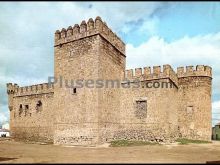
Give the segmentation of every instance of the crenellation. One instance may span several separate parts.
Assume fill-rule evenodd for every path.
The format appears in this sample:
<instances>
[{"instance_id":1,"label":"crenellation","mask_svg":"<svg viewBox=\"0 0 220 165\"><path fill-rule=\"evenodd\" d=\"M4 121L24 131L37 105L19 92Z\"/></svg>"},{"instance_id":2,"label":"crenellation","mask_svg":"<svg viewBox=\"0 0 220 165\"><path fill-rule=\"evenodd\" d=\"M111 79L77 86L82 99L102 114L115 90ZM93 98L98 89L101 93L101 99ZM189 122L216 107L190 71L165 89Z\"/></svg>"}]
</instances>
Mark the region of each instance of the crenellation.
<instances>
[{"instance_id":1,"label":"crenellation","mask_svg":"<svg viewBox=\"0 0 220 165\"><path fill-rule=\"evenodd\" d=\"M73 36L77 37L77 36L80 32L80 26L77 24L75 24L73 28Z\"/></svg>"},{"instance_id":2,"label":"crenellation","mask_svg":"<svg viewBox=\"0 0 220 165\"><path fill-rule=\"evenodd\" d=\"M159 66L153 66L153 74L156 76L160 75L161 71L161 67Z\"/></svg>"},{"instance_id":3,"label":"crenellation","mask_svg":"<svg viewBox=\"0 0 220 165\"><path fill-rule=\"evenodd\" d=\"M204 69L204 65L197 65L196 67L196 71L200 72L204 72L205 68Z\"/></svg>"},{"instance_id":4,"label":"crenellation","mask_svg":"<svg viewBox=\"0 0 220 165\"><path fill-rule=\"evenodd\" d=\"M7 83L7 93L13 95L14 94L16 90L17 84L9 83Z\"/></svg>"},{"instance_id":5,"label":"crenellation","mask_svg":"<svg viewBox=\"0 0 220 165\"><path fill-rule=\"evenodd\" d=\"M11 83L7 83L7 87L9 88L13 86L13 84Z\"/></svg>"},{"instance_id":6,"label":"crenellation","mask_svg":"<svg viewBox=\"0 0 220 165\"><path fill-rule=\"evenodd\" d=\"M20 93L22 94L24 91L24 87L20 87Z\"/></svg>"},{"instance_id":7,"label":"crenellation","mask_svg":"<svg viewBox=\"0 0 220 165\"><path fill-rule=\"evenodd\" d=\"M32 86L29 86L27 87L29 92L32 92Z\"/></svg>"},{"instance_id":8,"label":"crenellation","mask_svg":"<svg viewBox=\"0 0 220 165\"><path fill-rule=\"evenodd\" d=\"M95 35L100 35L106 39L109 42L124 55L125 55L125 45L123 41L114 33L111 30L107 25L106 23L102 21L100 17L96 17L95 22L94 22L92 18L89 19L87 23L86 22L84 19L79 26L78 24L75 24L73 28L70 25L67 30L64 28L62 28L61 33L58 29L55 33L55 45L53 46L56 46L67 43L83 38Z\"/></svg>"},{"instance_id":9,"label":"crenellation","mask_svg":"<svg viewBox=\"0 0 220 165\"><path fill-rule=\"evenodd\" d=\"M80 25L80 33L85 33L87 30L87 25L85 21L86 20L83 20Z\"/></svg>"},{"instance_id":10,"label":"crenellation","mask_svg":"<svg viewBox=\"0 0 220 165\"><path fill-rule=\"evenodd\" d=\"M136 78L140 78L142 75L142 68L135 68L135 76Z\"/></svg>"},{"instance_id":11,"label":"crenellation","mask_svg":"<svg viewBox=\"0 0 220 165\"><path fill-rule=\"evenodd\" d=\"M133 71L133 69L128 69L130 70L126 70L126 78L129 79L133 79L133 74L134 76Z\"/></svg>"},{"instance_id":12,"label":"crenellation","mask_svg":"<svg viewBox=\"0 0 220 165\"><path fill-rule=\"evenodd\" d=\"M97 16L99 17L96 17L95 22L95 27L98 31L102 31L103 23L101 17Z\"/></svg>"},{"instance_id":13,"label":"crenellation","mask_svg":"<svg viewBox=\"0 0 220 165\"><path fill-rule=\"evenodd\" d=\"M15 92L16 93L17 93L19 88L18 84L14 84Z\"/></svg>"},{"instance_id":14,"label":"crenellation","mask_svg":"<svg viewBox=\"0 0 220 165\"><path fill-rule=\"evenodd\" d=\"M184 67L177 67L177 76L179 77L183 77L185 72L184 69Z\"/></svg>"},{"instance_id":15,"label":"crenellation","mask_svg":"<svg viewBox=\"0 0 220 165\"><path fill-rule=\"evenodd\" d=\"M87 23L87 27L89 32L94 29L94 20L91 18L90 18Z\"/></svg>"},{"instance_id":16,"label":"crenellation","mask_svg":"<svg viewBox=\"0 0 220 165\"><path fill-rule=\"evenodd\" d=\"M64 28L62 28L61 33L61 39L64 39L66 36L66 29Z\"/></svg>"},{"instance_id":17,"label":"crenellation","mask_svg":"<svg viewBox=\"0 0 220 165\"><path fill-rule=\"evenodd\" d=\"M182 77L199 76L205 76L212 77L212 68L208 66L201 65L197 65L195 69L194 70L194 66L186 66L185 68L183 67L178 67L177 70L177 75L179 78Z\"/></svg>"},{"instance_id":18,"label":"crenellation","mask_svg":"<svg viewBox=\"0 0 220 165\"><path fill-rule=\"evenodd\" d=\"M103 22L103 31L102 29L103 35L105 35L107 38L109 34L109 29L106 23L107 22Z\"/></svg>"},{"instance_id":19,"label":"crenellation","mask_svg":"<svg viewBox=\"0 0 220 165\"><path fill-rule=\"evenodd\" d=\"M37 85L32 85L34 86L31 86L33 92L37 91L38 89Z\"/></svg>"},{"instance_id":20,"label":"crenellation","mask_svg":"<svg viewBox=\"0 0 220 165\"><path fill-rule=\"evenodd\" d=\"M44 83L43 86L44 91L45 90L49 89L49 84L48 83Z\"/></svg>"},{"instance_id":21,"label":"crenellation","mask_svg":"<svg viewBox=\"0 0 220 165\"><path fill-rule=\"evenodd\" d=\"M170 72L172 72L173 71L171 66L167 64L168 65L163 65L163 73L165 76L169 76Z\"/></svg>"},{"instance_id":22,"label":"crenellation","mask_svg":"<svg viewBox=\"0 0 220 165\"><path fill-rule=\"evenodd\" d=\"M48 93L53 92L54 86L53 84L49 85L48 83L43 83L45 84L39 84L30 86L20 87L16 84L13 89L15 89L15 96L19 96L28 95L37 94Z\"/></svg>"},{"instance_id":23,"label":"crenellation","mask_svg":"<svg viewBox=\"0 0 220 165\"><path fill-rule=\"evenodd\" d=\"M25 87L23 88L25 88L25 92L28 92L29 90L28 91L29 87L27 86Z\"/></svg>"},{"instance_id":24,"label":"crenellation","mask_svg":"<svg viewBox=\"0 0 220 165\"><path fill-rule=\"evenodd\" d=\"M114 43L115 38L115 34L113 33L111 29L110 28L108 33L109 35L109 41L112 43Z\"/></svg>"},{"instance_id":25,"label":"crenellation","mask_svg":"<svg viewBox=\"0 0 220 165\"><path fill-rule=\"evenodd\" d=\"M71 26L69 26L67 30L67 37L69 37L73 35L73 30Z\"/></svg>"},{"instance_id":26,"label":"crenellation","mask_svg":"<svg viewBox=\"0 0 220 165\"><path fill-rule=\"evenodd\" d=\"M144 67L144 76L147 77L147 76L151 75L151 67Z\"/></svg>"},{"instance_id":27,"label":"crenellation","mask_svg":"<svg viewBox=\"0 0 220 165\"><path fill-rule=\"evenodd\" d=\"M163 73L161 74L161 78L165 78L167 77L170 78L178 87L178 80L177 75L173 69L170 65L166 64L167 65L163 65Z\"/></svg>"},{"instance_id":28,"label":"crenellation","mask_svg":"<svg viewBox=\"0 0 220 165\"><path fill-rule=\"evenodd\" d=\"M212 68L210 66L205 66L204 68L206 69L204 69L206 76L212 77Z\"/></svg>"},{"instance_id":29,"label":"crenellation","mask_svg":"<svg viewBox=\"0 0 220 165\"><path fill-rule=\"evenodd\" d=\"M42 84L37 84L37 91L41 91L42 89Z\"/></svg>"},{"instance_id":30,"label":"crenellation","mask_svg":"<svg viewBox=\"0 0 220 165\"><path fill-rule=\"evenodd\" d=\"M61 32L58 30L56 30L55 35L55 41L59 40L61 37Z\"/></svg>"},{"instance_id":31,"label":"crenellation","mask_svg":"<svg viewBox=\"0 0 220 165\"><path fill-rule=\"evenodd\" d=\"M132 73L134 69L126 70L127 75L126 73L125 78L129 79L140 78L140 80L151 80L167 78L171 79L177 86L178 82L178 79L176 74L170 65L163 65L163 69L161 72L161 66L153 66L152 68L150 67L139 68L135 68L135 75ZM152 69L153 71L153 72L151 71Z\"/></svg>"},{"instance_id":32,"label":"crenellation","mask_svg":"<svg viewBox=\"0 0 220 165\"><path fill-rule=\"evenodd\" d=\"M186 66L186 75L190 76L193 75L194 71L194 66Z\"/></svg>"}]
</instances>

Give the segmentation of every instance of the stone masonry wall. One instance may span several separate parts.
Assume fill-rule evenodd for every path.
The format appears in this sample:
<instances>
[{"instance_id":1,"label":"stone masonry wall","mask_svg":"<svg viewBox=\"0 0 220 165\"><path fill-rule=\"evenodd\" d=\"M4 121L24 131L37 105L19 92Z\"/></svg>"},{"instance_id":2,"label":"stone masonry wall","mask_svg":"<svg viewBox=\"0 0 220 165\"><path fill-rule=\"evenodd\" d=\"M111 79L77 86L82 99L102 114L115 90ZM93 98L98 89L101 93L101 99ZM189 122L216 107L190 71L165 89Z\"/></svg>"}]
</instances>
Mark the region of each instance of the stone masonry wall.
<instances>
[{"instance_id":1,"label":"stone masonry wall","mask_svg":"<svg viewBox=\"0 0 220 165\"><path fill-rule=\"evenodd\" d=\"M20 87L17 85L8 84L8 92L11 97L9 98L10 106L10 123L11 133L12 137L17 140L28 141L36 141L53 142L53 132L54 128L53 125L54 119L54 112L51 105L53 104L53 85L49 86L48 84L41 84L32 86L24 87Z\"/></svg>"},{"instance_id":2,"label":"stone masonry wall","mask_svg":"<svg viewBox=\"0 0 220 165\"><path fill-rule=\"evenodd\" d=\"M135 88L135 83L131 83L131 88L126 88L121 90L121 98L120 96L121 101L120 112L121 126L120 130L116 131L114 135L114 140L117 139L140 140L154 141L163 142L173 141L174 139L178 137L178 123L177 116L178 118L177 109L178 109L177 98L178 90L174 84L172 88L146 88L145 85L147 81L143 81L140 88ZM146 109L143 111L138 113L137 104L138 101L146 101ZM152 84L154 82L164 83L166 82L170 83L174 83L169 79L161 79L159 80L151 80Z\"/></svg>"},{"instance_id":3,"label":"stone masonry wall","mask_svg":"<svg viewBox=\"0 0 220 165\"><path fill-rule=\"evenodd\" d=\"M119 129L120 123L120 108L121 98L120 100L121 91L120 86L122 81L124 77L125 67L125 55L113 47L112 44L108 42L105 38L101 38L100 44L99 67L99 78L103 80L104 80L105 84L104 83L104 88L96 89L99 91L98 100L99 110L98 114L99 130L99 143L102 143L108 141L110 137L109 135L113 133L114 131Z\"/></svg>"},{"instance_id":4,"label":"stone masonry wall","mask_svg":"<svg viewBox=\"0 0 220 165\"><path fill-rule=\"evenodd\" d=\"M55 131L55 135L54 140L55 144L87 145L91 145L97 142L98 136L98 96L98 92L93 88L85 88L87 87L79 88L76 87L76 94L73 93L73 87L66 87L64 82L61 88L59 83L55 83L55 104L56 112ZM65 80L69 81L70 86L71 84L71 80L75 81L78 80L83 80L94 79L98 79L98 58L97 54L99 50L98 46L100 38L99 35L94 35L83 39L74 41L66 44L63 44L62 47L55 47L55 77L59 78L61 75L64 81Z\"/></svg>"},{"instance_id":5,"label":"stone masonry wall","mask_svg":"<svg viewBox=\"0 0 220 165\"><path fill-rule=\"evenodd\" d=\"M206 140L210 141L211 139L211 91L212 81L211 74L212 76L211 68L207 66L197 66L195 70L191 66L186 68L185 72L182 67L178 68L178 72L179 92L178 90L179 96L179 103L180 107L178 113L179 115L178 120L179 118L180 136L183 137L193 139Z\"/></svg>"}]
</instances>

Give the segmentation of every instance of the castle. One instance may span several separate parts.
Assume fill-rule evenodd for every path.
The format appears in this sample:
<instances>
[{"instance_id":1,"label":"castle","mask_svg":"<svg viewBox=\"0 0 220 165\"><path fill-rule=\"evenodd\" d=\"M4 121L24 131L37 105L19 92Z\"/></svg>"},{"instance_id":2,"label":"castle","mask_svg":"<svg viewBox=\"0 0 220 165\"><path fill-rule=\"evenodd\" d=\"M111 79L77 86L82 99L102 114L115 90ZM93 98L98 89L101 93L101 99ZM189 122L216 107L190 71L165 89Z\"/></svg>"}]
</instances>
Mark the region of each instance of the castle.
<instances>
[{"instance_id":1,"label":"castle","mask_svg":"<svg viewBox=\"0 0 220 165\"><path fill-rule=\"evenodd\" d=\"M48 83L22 87L12 83L7 83L8 105L10 112L10 126L11 134L14 139L34 141L51 142L55 144L78 145L96 145L120 139L165 142L171 142L178 138L184 138L206 140L211 140L211 103L212 71L211 67L202 65L182 67L178 67L176 73L170 65L148 67L132 69L126 70L126 61L125 44L107 25L99 16L94 20L90 18L87 23L83 20L80 25L76 24L72 27L64 28L55 32L54 55L54 77L61 77L67 80L82 80L82 82L88 80L120 80L120 85L130 85L130 88L89 88L84 86L80 88L69 88L61 87L59 83ZM150 82L155 84L166 83L172 84L172 88L161 88L163 87L146 88L144 85ZM139 88L133 88L137 83L141 84Z\"/></svg>"}]
</instances>

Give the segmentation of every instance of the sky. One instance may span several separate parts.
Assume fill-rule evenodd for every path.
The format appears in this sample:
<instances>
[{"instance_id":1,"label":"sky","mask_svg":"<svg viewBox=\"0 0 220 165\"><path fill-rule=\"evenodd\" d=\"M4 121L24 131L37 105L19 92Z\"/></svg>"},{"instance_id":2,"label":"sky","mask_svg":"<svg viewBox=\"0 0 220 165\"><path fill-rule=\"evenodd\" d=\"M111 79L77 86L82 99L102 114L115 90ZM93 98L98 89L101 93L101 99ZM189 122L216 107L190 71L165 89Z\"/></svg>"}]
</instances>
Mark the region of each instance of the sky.
<instances>
[{"instance_id":1,"label":"sky","mask_svg":"<svg viewBox=\"0 0 220 165\"><path fill-rule=\"evenodd\" d=\"M82 21L91 18L95 19L97 16L101 16L102 20L106 22L111 29L126 43L127 69L141 67L171 64L175 71L177 67L191 65L210 65L213 69L212 110L212 125L220 121L220 67L219 63L220 51L220 2L0 2L0 124L9 122L9 113L7 103L6 83L11 82L23 86L47 82L49 76L53 76L54 68L53 46L54 42L54 32L58 29L66 28Z\"/></svg>"}]
</instances>

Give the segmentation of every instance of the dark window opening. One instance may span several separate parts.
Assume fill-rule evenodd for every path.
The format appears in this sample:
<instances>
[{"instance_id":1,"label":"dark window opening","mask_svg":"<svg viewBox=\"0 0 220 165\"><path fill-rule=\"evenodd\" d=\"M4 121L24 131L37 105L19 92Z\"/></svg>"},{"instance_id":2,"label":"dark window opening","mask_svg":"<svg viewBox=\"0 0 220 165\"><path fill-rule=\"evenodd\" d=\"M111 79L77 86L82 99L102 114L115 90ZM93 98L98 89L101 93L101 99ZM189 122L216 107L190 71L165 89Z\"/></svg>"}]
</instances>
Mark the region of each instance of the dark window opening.
<instances>
[{"instance_id":1,"label":"dark window opening","mask_svg":"<svg viewBox=\"0 0 220 165\"><path fill-rule=\"evenodd\" d=\"M73 94L76 94L77 90L76 92L76 88L73 88Z\"/></svg>"},{"instance_id":2,"label":"dark window opening","mask_svg":"<svg viewBox=\"0 0 220 165\"><path fill-rule=\"evenodd\" d=\"M19 109L19 116L20 118L23 111L23 107L22 104L20 104Z\"/></svg>"},{"instance_id":3,"label":"dark window opening","mask_svg":"<svg viewBox=\"0 0 220 165\"><path fill-rule=\"evenodd\" d=\"M29 105L25 105L25 115L26 117L29 109Z\"/></svg>"},{"instance_id":4,"label":"dark window opening","mask_svg":"<svg viewBox=\"0 0 220 165\"><path fill-rule=\"evenodd\" d=\"M39 112L42 111L42 102L40 101L38 101L36 105L36 109L38 113Z\"/></svg>"}]
</instances>

